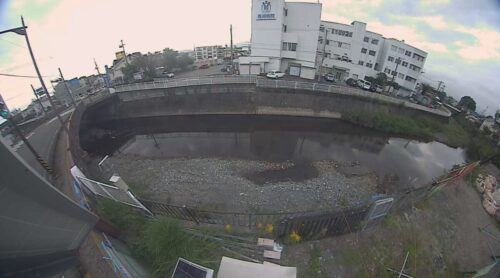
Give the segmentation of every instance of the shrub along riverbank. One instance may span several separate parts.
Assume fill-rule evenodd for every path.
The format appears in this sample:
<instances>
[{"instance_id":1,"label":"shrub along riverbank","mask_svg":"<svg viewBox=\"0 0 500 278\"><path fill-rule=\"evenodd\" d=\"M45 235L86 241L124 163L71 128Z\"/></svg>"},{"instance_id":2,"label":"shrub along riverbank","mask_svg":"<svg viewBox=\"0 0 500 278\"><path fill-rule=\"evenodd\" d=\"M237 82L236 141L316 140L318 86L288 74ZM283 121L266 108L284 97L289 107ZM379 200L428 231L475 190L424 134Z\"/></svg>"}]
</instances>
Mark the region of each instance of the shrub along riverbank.
<instances>
[{"instance_id":1,"label":"shrub along riverbank","mask_svg":"<svg viewBox=\"0 0 500 278\"><path fill-rule=\"evenodd\" d=\"M98 202L98 210L100 215L115 225L124 233L132 255L147 266L154 277L171 277L179 256L215 270L217 270L222 256L222 251L221 247L212 241L189 234L183 229L177 221L171 219L165 218L157 220L148 220L136 211L125 205L111 200L103 199Z\"/></svg>"},{"instance_id":2,"label":"shrub along riverbank","mask_svg":"<svg viewBox=\"0 0 500 278\"><path fill-rule=\"evenodd\" d=\"M467 150L468 159L473 160L484 159L495 153L494 142L476 127L467 120L463 115L459 115L449 120L449 123L442 123L429 117L417 117L413 118L381 112L355 112L343 115L343 119L354 124L381 131L400 136L409 137L425 141L437 140L453 147L461 147ZM500 159L497 159L493 162L500 168Z\"/></svg>"}]
</instances>

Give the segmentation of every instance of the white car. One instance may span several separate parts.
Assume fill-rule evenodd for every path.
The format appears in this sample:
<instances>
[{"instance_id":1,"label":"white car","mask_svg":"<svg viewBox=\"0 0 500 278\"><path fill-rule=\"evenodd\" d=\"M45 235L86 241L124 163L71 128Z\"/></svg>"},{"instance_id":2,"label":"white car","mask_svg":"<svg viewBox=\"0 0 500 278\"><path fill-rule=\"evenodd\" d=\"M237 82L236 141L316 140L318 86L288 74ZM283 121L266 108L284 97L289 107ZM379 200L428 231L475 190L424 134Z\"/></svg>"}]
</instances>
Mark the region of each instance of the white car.
<instances>
[{"instance_id":1,"label":"white car","mask_svg":"<svg viewBox=\"0 0 500 278\"><path fill-rule=\"evenodd\" d=\"M285 73L278 71L274 70L270 72L265 75L269 78L276 79L281 78L285 76Z\"/></svg>"},{"instance_id":2,"label":"white car","mask_svg":"<svg viewBox=\"0 0 500 278\"><path fill-rule=\"evenodd\" d=\"M361 89L368 90L371 88L371 82L359 79L357 81L358 85Z\"/></svg>"},{"instance_id":3,"label":"white car","mask_svg":"<svg viewBox=\"0 0 500 278\"><path fill-rule=\"evenodd\" d=\"M167 78L171 78L175 77L175 74L171 72L169 73L167 73L166 76Z\"/></svg>"}]
</instances>

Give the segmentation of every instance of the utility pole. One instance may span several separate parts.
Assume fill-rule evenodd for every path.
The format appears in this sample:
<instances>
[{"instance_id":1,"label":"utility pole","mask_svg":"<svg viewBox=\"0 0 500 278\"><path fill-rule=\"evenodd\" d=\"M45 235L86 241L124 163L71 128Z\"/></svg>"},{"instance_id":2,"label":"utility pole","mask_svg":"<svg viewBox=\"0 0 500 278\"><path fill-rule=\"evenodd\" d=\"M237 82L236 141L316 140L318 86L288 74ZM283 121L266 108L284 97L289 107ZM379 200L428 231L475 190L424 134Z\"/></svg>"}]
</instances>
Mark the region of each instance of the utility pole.
<instances>
[{"instance_id":1,"label":"utility pole","mask_svg":"<svg viewBox=\"0 0 500 278\"><path fill-rule=\"evenodd\" d=\"M438 81L438 86L437 91L440 91L441 89L441 84L442 86L444 82L442 81Z\"/></svg>"},{"instance_id":2,"label":"utility pole","mask_svg":"<svg viewBox=\"0 0 500 278\"><path fill-rule=\"evenodd\" d=\"M60 74L61 79L69 95L71 100L74 107L76 107L76 103L72 94L72 92L65 79L64 78L64 77L60 68L58 68L58 70Z\"/></svg>"},{"instance_id":3,"label":"utility pole","mask_svg":"<svg viewBox=\"0 0 500 278\"><path fill-rule=\"evenodd\" d=\"M98 74L98 78L101 77L100 71L96 61L94 57L94 60L95 68ZM103 79L104 87L107 88L107 86L106 79L105 81L103 76Z\"/></svg>"},{"instance_id":4,"label":"utility pole","mask_svg":"<svg viewBox=\"0 0 500 278\"><path fill-rule=\"evenodd\" d=\"M397 70L400 63L401 63L402 59L398 57L395 61L396 65L394 72L392 75L391 85L390 87L394 88L394 81L397 74Z\"/></svg>"},{"instance_id":5,"label":"utility pole","mask_svg":"<svg viewBox=\"0 0 500 278\"><path fill-rule=\"evenodd\" d=\"M46 113L45 109L35 89L33 85L31 83L31 87L34 94L37 100L41 107L44 114Z\"/></svg>"},{"instance_id":6,"label":"utility pole","mask_svg":"<svg viewBox=\"0 0 500 278\"><path fill-rule=\"evenodd\" d=\"M54 109L55 111L56 107L48 91L37 64L31 47L26 29L27 29L27 26L25 25L23 17L21 16L22 25L24 29L25 30L24 35L28 48L33 64L37 74L39 80L45 93L46 94L49 101L49 102ZM60 122L62 126L62 127L68 134L68 130L63 120L60 115L56 111L56 116Z\"/></svg>"},{"instance_id":7,"label":"utility pole","mask_svg":"<svg viewBox=\"0 0 500 278\"><path fill-rule=\"evenodd\" d=\"M231 57L231 64L232 74L234 74L234 67L233 63L234 59L233 44L233 38L232 27L232 23L230 26L230 41Z\"/></svg>"},{"instance_id":8,"label":"utility pole","mask_svg":"<svg viewBox=\"0 0 500 278\"><path fill-rule=\"evenodd\" d=\"M94 62L96 71L97 71L99 77L101 75L100 72L99 68L95 59L94 57Z\"/></svg>"},{"instance_id":9,"label":"utility pole","mask_svg":"<svg viewBox=\"0 0 500 278\"><path fill-rule=\"evenodd\" d=\"M318 66L318 81L322 80L321 79L321 69L324 61L325 55L326 45L328 32L327 31L326 25L324 28L324 35L325 33L323 44L322 57Z\"/></svg>"},{"instance_id":10,"label":"utility pole","mask_svg":"<svg viewBox=\"0 0 500 278\"><path fill-rule=\"evenodd\" d=\"M127 66L129 63L127 57L127 55L125 49L125 45L123 41L124 40L120 40L121 44L119 45L120 49L121 47L124 54L124 56Z\"/></svg>"}]
</instances>

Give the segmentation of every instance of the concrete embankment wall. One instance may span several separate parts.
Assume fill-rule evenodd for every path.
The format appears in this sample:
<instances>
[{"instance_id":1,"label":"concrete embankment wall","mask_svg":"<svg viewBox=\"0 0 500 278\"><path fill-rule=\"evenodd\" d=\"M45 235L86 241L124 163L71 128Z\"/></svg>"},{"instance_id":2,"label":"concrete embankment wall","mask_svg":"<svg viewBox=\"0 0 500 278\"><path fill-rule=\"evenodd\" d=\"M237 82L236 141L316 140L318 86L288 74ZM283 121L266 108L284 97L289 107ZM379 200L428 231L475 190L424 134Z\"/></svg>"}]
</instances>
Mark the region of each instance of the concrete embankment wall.
<instances>
[{"instance_id":1,"label":"concrete embankment wall","mask_svg":"<svg viewBox=\"0 0 500 278\"><path fill-rule=\"evenodd\" d=\"M449 117L414 108L401 103L388 103L376 98L368 98L360 96L285 89L257 88L253 85L239 85L212 85L125 92L118 93L113 100L97 109L93 108L91 114L86 117L87 123L98 121L117 120L148 117L160 117L174 115L227 114L278 115L335 118L337 119L348 113L355 112L383 112L412 117L427 116L443 121L447 121Z\"/></svg>"}]
</instances>

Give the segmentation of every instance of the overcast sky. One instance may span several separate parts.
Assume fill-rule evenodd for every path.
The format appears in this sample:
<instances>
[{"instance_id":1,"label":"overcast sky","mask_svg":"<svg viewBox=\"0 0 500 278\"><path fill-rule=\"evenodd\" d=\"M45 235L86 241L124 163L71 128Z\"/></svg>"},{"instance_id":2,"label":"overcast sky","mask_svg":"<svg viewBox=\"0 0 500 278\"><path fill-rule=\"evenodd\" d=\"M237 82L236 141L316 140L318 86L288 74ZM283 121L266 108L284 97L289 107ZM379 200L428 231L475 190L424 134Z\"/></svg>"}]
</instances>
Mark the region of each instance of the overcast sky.
<instances>
[{"instance_id":1,"label":"overcast sky","mask_svg":"<svg viewBox=\"0 0 500 278\"><path fill-rule=\"evenodd\" d=\"M234 42L250 41L250 0L184 0L180 1L160 0L125 1L120 0L0 0L0 30L7 29L20 26L20 15L24 16L36 58L47 83L57 75L57 68L61 67L66 79L95 73L93 62L94 57L104 72L104 64L111 64L121 39L125 41L127 52L137 51L144 52L160 50L166 47L182 50L191 49L196 45L229 44L229 25L233 23ZM424 81L436 86L438 80L444 80L448 94L458 97L470 94L478 103L478 112L488 107L489 114L500 108L500 0L409 0L405 1L391 0L323 0L322 19L349 24L355 20L366 22L368 30L405 41L429 53L424 69ZM0 74L35 75L23 37L12 33L0 35ZM29 85L39 86L38 79L4 77L0 75L0 92L11 108L28 104L33 95Z\"/></svg>"}]
</instances>

